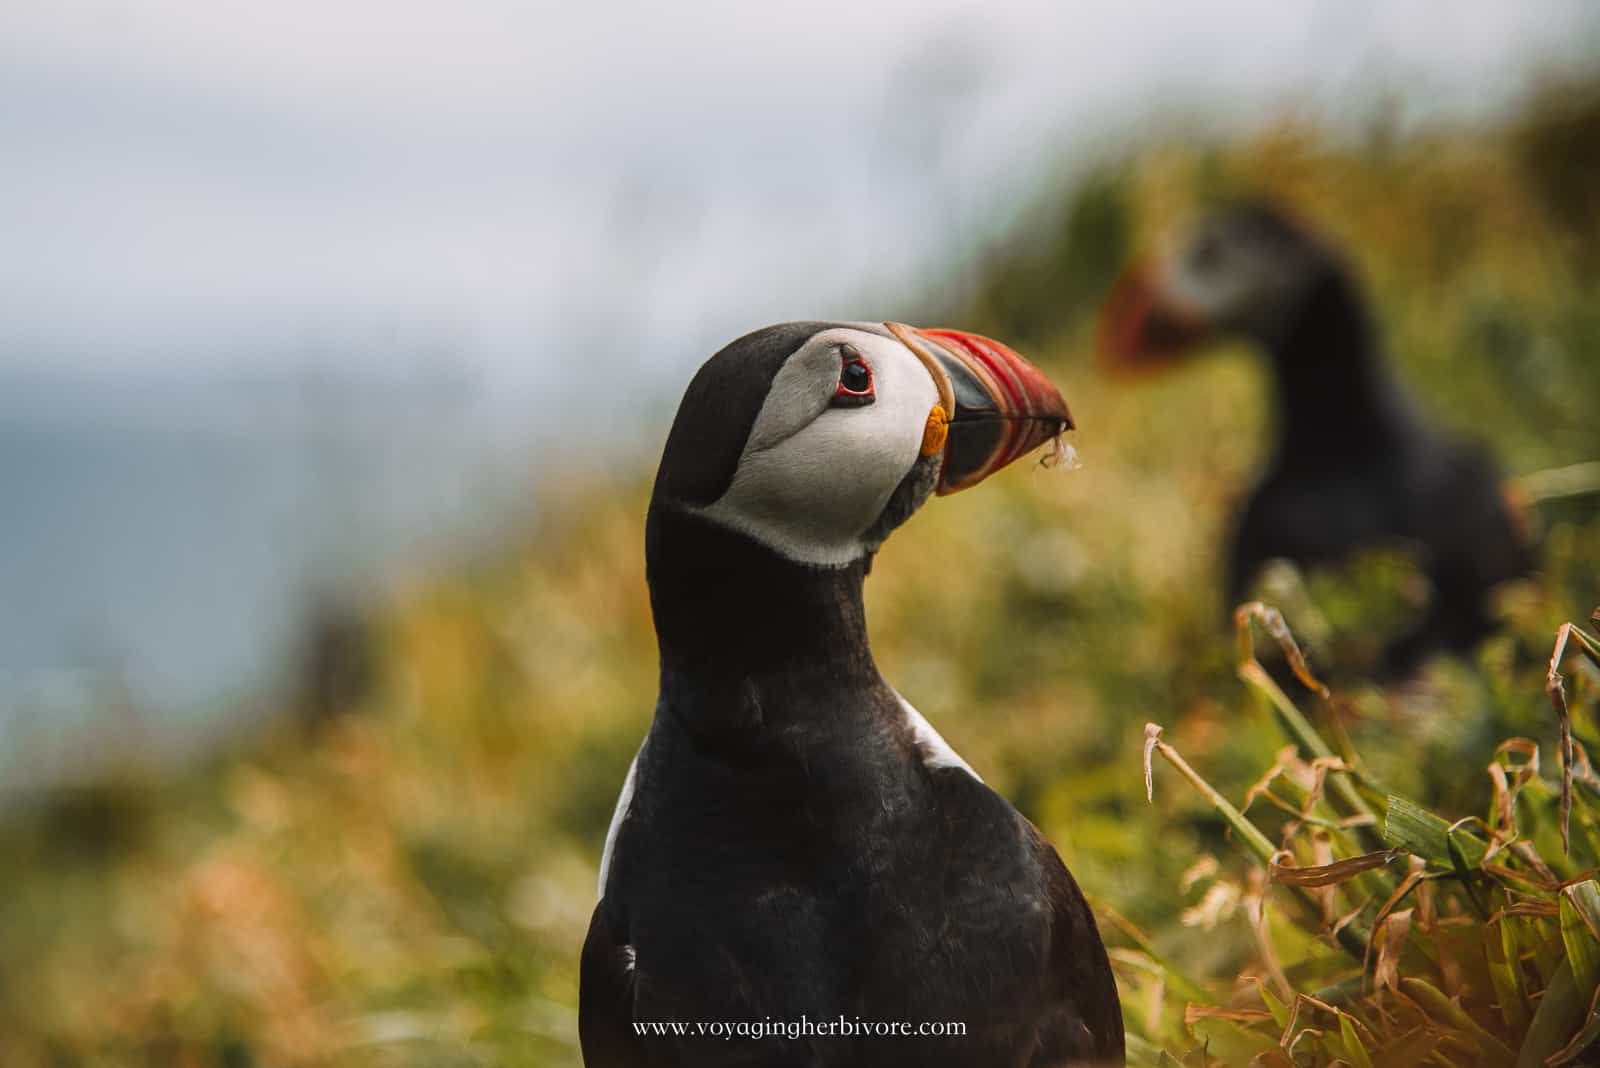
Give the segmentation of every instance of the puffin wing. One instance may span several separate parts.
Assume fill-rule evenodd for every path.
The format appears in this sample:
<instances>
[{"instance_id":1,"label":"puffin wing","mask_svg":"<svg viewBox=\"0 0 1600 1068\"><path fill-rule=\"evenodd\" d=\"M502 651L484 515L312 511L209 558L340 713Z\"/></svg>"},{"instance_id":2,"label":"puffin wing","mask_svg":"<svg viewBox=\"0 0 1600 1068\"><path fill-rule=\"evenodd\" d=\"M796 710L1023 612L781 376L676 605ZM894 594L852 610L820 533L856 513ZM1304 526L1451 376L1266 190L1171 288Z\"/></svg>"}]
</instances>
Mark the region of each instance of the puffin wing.
<instances>
[{"instance_id":1,"label":"puffin wing","mask_svg":"<svg viewBox=\"0 0 1600 1068\"><path fill-rule=\"evenodd\" d=\"M625 927L606 902L607 881L621 832L632 807L640 760L646 747L642 744L629 769L608 830L599 869L598 898L580 961L579 1033L586 1068L639 1068L650 1063L643 1044L634 1027L637 977L636 952L623 933Z\"/></svg>"},{"instance_id":2,"label":"puffin wing","mask_svg":"<svg viewBox=\"0 0 1600 1068\"><path fill-rule=\"evenodd\" d=\"M1040 1022L1038 1051L1030 1063L1030 1068L1062 1068L1069 1065L1124 1065L1126 1056L1123 1020L1115 982L1108 957L1087 901L1051 844L1029 823L1038 847L1041 872L1052 912L1050 968L1056 983L1056 1010Z\"/></svg>"},{"instance_id":3,"label":"puffin wing","mask_svg":"<svg viewBox=\"0 0 1600 1068\"><path fill-rule=\"evenodd\" d=\"M634 1028L635 961L633 948L616 936L603 899L595 908L580 961L579 1033L585 1068L640 1068L650 1064L649 1055Z\"/></svg>"}]
</instances>

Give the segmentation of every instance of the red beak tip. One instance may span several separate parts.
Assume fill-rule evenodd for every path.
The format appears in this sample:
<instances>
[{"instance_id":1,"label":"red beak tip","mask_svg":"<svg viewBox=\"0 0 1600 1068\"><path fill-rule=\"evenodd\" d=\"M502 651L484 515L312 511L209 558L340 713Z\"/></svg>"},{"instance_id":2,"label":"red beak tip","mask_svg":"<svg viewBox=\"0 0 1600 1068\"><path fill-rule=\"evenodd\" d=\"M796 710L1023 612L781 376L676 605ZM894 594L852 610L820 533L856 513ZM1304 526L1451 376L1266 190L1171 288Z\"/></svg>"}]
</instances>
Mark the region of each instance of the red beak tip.
<instances>
[{"instance_id":1,"label":"red beak tip","mask_svg":"<svg viewBox=\"0 0 1600 1068\"><path fill-rule=\"evenodd\" d=\"M1097 333L1097 355L1104 370L1114 377L1127 378L1165 369L1182 361L1211 336L1212 326L1198 313L1168 303L1151 283L1149 269L1141 263L1128 269L1113 287L1104 305Z\"/></svg>"},{"instance_id":2,"label":"red beak tip","mask_svg":"<svg viewBox=\"0 0 1600 1068\"><path fill-rule=\"evenodd\" d=\"M1144 353L1145 325L1154 302L1153 291L1147 278L1148 270L1143 264L1136 264L1125 272L1113 286L1104 304L1097 333L1097 351L1102 365L1113 371L1124 371L1139 363Z\"/></svg>"}]
</instances>

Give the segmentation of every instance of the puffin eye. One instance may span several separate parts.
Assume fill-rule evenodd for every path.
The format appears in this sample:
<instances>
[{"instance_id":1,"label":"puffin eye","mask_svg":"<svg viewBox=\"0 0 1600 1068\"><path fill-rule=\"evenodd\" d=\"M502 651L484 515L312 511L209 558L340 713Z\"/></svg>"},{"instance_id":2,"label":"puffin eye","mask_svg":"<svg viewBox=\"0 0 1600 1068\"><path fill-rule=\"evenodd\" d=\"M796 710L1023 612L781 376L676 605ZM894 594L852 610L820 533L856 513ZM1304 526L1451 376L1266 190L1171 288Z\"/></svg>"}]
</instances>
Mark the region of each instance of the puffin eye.
<instances>
[{"instance_id":1,"label":"puffin eye","mask_svg":"<svg viewBox=\"0 0 1600 1068\"><path fill-rule=\"evenodd\" d=\"M857 349L853 345L845 344L840 346L841 366L840 377L832 403L834 407L857 407L872 404L875 399L871 369Z\"/></svg>"}]
</instances>

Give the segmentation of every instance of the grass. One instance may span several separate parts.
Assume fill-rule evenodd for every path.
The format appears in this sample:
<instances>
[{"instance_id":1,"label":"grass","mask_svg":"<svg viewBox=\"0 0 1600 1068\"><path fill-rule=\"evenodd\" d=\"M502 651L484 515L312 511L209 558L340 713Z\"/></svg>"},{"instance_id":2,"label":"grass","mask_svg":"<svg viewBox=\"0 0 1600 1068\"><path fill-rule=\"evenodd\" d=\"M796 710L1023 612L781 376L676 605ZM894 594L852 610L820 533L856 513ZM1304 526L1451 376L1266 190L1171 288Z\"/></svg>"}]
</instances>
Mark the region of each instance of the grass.
<instances>
[{"instance_id":1,"label":"grass","mask_svg":"<svg viewBox=\"0 0 1600 1068\"><path fill-rule=\"evenodd\" d=\"M1600 459L1600 304L1584 190L1551 138L1585 126L1563 99L1557 122L1539 102L1501 129L1332 137L1293 121L1225 145L1163 138L1058 191L1047 187L1026 228L987 254L973 304L948 320L1024 343L1062 385L1081 423L1076 471L1019 465L971 493L936 502L892 539L867 586L874 649L886 674L989 781L1042 827L1097 903L1117 962L1135 1059L1144 1063L1395 1063L1472 1064L1555 1051L1595 1025L1591 1005L1595 788L1589 765L1600 680L1579 627L1564 665L1570 752L1546 687L1556 629L1600 603L1600 502L1571 465ZM577 965L605 823L655 698L654 646L641 563L648 469L633 472L552 472L544 517L515 550L396 589L368 623L372 686L316 725L286 719L171 781L131 780L39 799L0 826L0 1063L7 1065L576 1065ZM1509 472L1533 486L1546 560L1539 579L1504 593L1504 630L1470 663L1436 663L1418 686L1385 692L1364 681L1380 643L1426 591L1404 554L1375 554L1337 572L1269 575L1259 593L1284 614L1327 698L1240 659L1216 576L1229 516L1264 446L1263 381L1245 353L1228 351L1135 389L1102 382L1089 354L1094 301L1130 251L1207 198L1244 189L1271 191L1328 227L1368 276L1403 379L1431 414L1494 445ZM1150 720L1166 725L1152 752L1185 765L1197 790L1159 780L1150 804L1140 770ZM1572 853L1560 844L1562 767L1572 769Z\"/></svg>"},{"instance_id":2,"label":"grass","mask_svg":"<svg viewBox=\"0 0 1600 1068\"><path fill-rule=\"evenodd\" d=\"M1135 1064L1346 1063L1355 1065L1498 1064L1528 1068L1584 1063L1600 1031L1600 885L1591 877L1600 867L1596 821L1600 789L1582 747L1561 731L1561 785L1540 776L1540 746L1525 738L1510 738L1496 749L1486 769L1492 791L1485 815L1449 821L1365 776L1356 754L1336 755L1264 671L1248 644L1252 613L1240 612L1241 678L1265 691L1306 751L1326 754L1306 762L1292 747L1247 794L1287 815L1276 844L1163 741L1157 725L1146 726L1145 782L1151 792L1153 754L1170 762L1227 823L1248 865L1244 879L1218 875L1209 892L1246 903L1259 954L1254 970L1225 994L1179 974L1173 964L1139 948L1120 951L1126 973L1152 1006L1135 1041ZM1569 623L1559 628L1551 658L1549 690L1565 724L1571 713L1559 671L1569 644L1600 666L1600 641ZM1288 631L1272 613L1260 611L1292 659L1299 657ZM1186 992L1181 1017L1164 1005L1168 986ZM1364 852L1360 835L1381 828L1382 847ZM1329 691L1307 675L1304 681L1323 700ZM1576 849L1567 833L1570 818L1580 825Z\"/></svg>"}]
</instances>

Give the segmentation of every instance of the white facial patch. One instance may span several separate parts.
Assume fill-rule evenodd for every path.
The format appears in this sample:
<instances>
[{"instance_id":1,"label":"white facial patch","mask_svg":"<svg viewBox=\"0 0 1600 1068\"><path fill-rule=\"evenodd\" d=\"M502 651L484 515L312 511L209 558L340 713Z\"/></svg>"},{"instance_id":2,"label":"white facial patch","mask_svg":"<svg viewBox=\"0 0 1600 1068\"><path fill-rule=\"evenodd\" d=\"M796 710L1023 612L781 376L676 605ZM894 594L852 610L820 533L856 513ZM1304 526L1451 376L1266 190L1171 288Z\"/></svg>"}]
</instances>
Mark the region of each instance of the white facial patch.
<instances>
[{"instance_id":1,"label":"white facial patch","mask_svg":"<svg viewBox=\"0 0 1600 1068\"><path fill-rule=\"evenodd\" d=\"M780 370L756 419L728 490L702 514L751 536L791 560L817 566L842 567L862 557L867 550L863 538L885 508L895 490L917 462L929 413L939 400L936 384L918 358L899 341L864 328L840 327L815 334ZM871 370L875 401L861 407L832 407L842 364L840 345L851 345Z\"/></svg>"},{"instance_id":2,"label":"white facial patch","mask_svg":"<svg viewBox=\"0 0 1600 1068\"><path fill-rule=\"evenodd\" d=\"M1219 240L1212 258L1196 258L1192 253L1193 245L1179 247L1167 261L1169 265L1161 282L1162 290L1177 306L1195 311L1213 324L1231 324L1243 308L1259 295L1263 288L1259 262L1249 249L1241 249Z\"/></svg>"},{"instance_id":3,"label":"white facial patch","mask_svg":"<svg viewBox=\"0 0 1600 1068\"><path fill-rule=\"evenodd\" d=\"M1158 286L1174 305L1197 314L1221 329L1261 332L1272 328L1303 287L1310 262L1298 247L1251 231L1223 218L1208 221L1164 257L1167 266Z\"/></svg>"}]
</instances>

